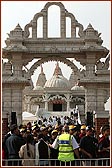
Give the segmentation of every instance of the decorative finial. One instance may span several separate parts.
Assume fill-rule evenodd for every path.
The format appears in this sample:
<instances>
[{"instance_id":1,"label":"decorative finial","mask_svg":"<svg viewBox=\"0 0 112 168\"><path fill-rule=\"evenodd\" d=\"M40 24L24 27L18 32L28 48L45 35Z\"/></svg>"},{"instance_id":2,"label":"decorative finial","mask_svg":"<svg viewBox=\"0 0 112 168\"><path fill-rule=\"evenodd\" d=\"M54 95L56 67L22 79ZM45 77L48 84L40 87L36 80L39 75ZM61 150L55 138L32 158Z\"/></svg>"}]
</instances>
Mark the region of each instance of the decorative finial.
<instances>
[{"instance_id":1,"label":"decorative finial","mask_svg":"<svg viewBox=\"0 0 112 168\"><path fill-rule=\"evenodd\" d=\"M61 69L59 66L59 62L57 60L55 71L54 69L54 74L53 75L59 76L59 75L63 76Z\"/></svg>"},{"instance_id":2,"label":"decorative finial","mask_svg":"<svg viewBox=\"0 0 112 168\"><path fill-rule=\"evenodd\" d=\"M58 60L56 66L55 71L55 75L58 76L59 72L59 65Z\"/></svg>"},{"instance_id":3,"label":"decorative finial","mask_svg":"<svg viewBox=\"0 0 112 168\"><path fill-rule=\"evenodd\" d=\"M19 30L20 32L22 29L19 23L18 23L14 30L15 31Z\"/></svg>"},{"instance_id":4,"label":"decorative finial","mask_svg":"<svg viewBox=\"0 0 112 168\"><path fill-rule=\"evenodd\" d=\"M93 30L92 24L91 26L90 22L87 28L92 28Z\"/></svg>"},{"instance_id":5,"label":"decorative finial","mask_svg":"<svg viewBox=\"0 0 112 168\"><path fill-rule=\"evenodd\" d=\"M43 74L43 68L41 63L41 74Z\"/></svg>"}]
</instances>

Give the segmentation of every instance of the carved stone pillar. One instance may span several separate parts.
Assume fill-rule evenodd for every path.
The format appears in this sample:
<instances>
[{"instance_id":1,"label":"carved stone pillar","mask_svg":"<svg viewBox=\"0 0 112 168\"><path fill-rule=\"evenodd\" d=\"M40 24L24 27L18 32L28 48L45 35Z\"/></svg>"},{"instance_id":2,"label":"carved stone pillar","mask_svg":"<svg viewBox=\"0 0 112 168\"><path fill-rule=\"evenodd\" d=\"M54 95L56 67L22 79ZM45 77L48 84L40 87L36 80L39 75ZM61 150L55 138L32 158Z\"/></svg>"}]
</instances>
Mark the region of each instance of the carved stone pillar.
<instances>
[{"instance_id":1,"label":"carved stone pillar","mask_svg":"<svg viewBox=\"0 0 112 168\"><path fill-rule=\"evenodd\" d=\"M103 113L105 110L104 104L105 100L105 94L104 89L100 88L102 89L98 88L97 93L97 100L96 107L97 113Z\"/></svg>"},{"instance_id":2,"label":"carved stone pillar","mask_svg":"<svg viewBox=\"0 0 112 168\"><path fill-rule=\"evenodd\" d=\"M27 96L26 101L27 111L30 112L30 96Z\"/></svg>"},{"instance_id":3,"label":"carved stone pillar","mask_svg":"<svg viewBox=\"0 0 112 168\"><path fill-rule=\"evenodd\" d=\"M22 76L22 64L19 62L14 62L13 65L13 74L16 76Z\"/></svg>"},{"instance_id":4,"label":"carved stone pillar","mask_svg":"<svg viewBox=\"0 0 112 168\"><path fill-rule=\"evenodd\" d=\"M65 38L66 36L66 22L65 15L65 11L61 9L61 38Z\"/></svg>"},{"instance_id":5,"label":"carved stone pillar","mask_svg":"<svg viewBox=\"0 0 112 168\"><path fill-rule=\"evenodd\" d=\"M67 110L69 113L70 105L70 100L67 100Z\"/></svg>"},{"instance_id":6,"label":"carved stone pillar","mask_svg":"<svg viewBox=\"0 0 112 168\"><path fill-rule=\"evenodd\" d=\"M43 37L44 39L48 38L48 20L47 11L46 10L42 10L44 11L43 14Z\"/></svg>"},{"instance_id":7,"label":"carved stone pillar","mask_svg":"<svg viewBox=\"0 0 112 168\"><path fill-rule=\"evenodd\" d=\"M11 63L12 61L13 69L13 75L21 77L19 76L22 76L22 68L23 66L22 59L21 55L13 55L12 59Z\"/></svg>"},{"instance_id":8,"label":"carved stone pillar","mask_svg":"<svg viewBox=\"0 0 112 168\"><path fill-rule=\"evenodd\" d=\"M71 38L73 38L73 40L76 36L76 26L74 22L73 22L71 18Z\"/></svg>"},{"instance_id":9,"label":"carved stone pillar","mask_svg":"<svg viewBox=\"0 0 112 168\"><path fill-rule=\"evenodd\" d=\"M96 92L95 88L86 88L85 91L85 112L89 112L96 111Z\"/></svg>"},{"instance_id":10,"label":"carved stone pillar","mask_svg":"<svg viewBox=\"0 0 112 168\"><path fill-rule=\"evenodd\" d=\"M35 39L37 38L37 20L33 20L32 33L32 38Z\"/></svg>"},{"instance_id":11,"label":"carved stone pillar","mask_svg":"<svg viewBox=\"0 0 112 168\"><path fill-rule=\"evenodd\" d=\"M69 94L65 94L65 95L67 99L66 98L67 104L67 110L69 113L70 107L70 94L68 93Z\"/></svg>"},{"instance_id":12,"label":"carved stone pillar","mask_svg":"<svg viewBox=\"0 0 112 168\"><path fill-rule=\"evenodd\" d=\"M48 111L48 101L45 101L45 110Z\"/></svg>"},{"instance_id":13,"label":"carved stone pillar","mask_svg":"<svg viewBox=\"0 0 112 168\"><path fill-rule=\"evenodd\" d=\"M86 63L87 61L86 66L86 77L93 78L94 75L95 77L95 54L90 54L92 53L88 54L85 55L87 55L86 58Z\"/></svg>"},{"instance_id":14,"label":"carved stone pillar","mask_svg":"<svg viewBox=\"0 0 112 168\"><path fill-rule=\"evenodd\" d=\"M48 94L46 94L44 99L45 105L45 110L48 111Z\"/></svg>"}]
</instances>

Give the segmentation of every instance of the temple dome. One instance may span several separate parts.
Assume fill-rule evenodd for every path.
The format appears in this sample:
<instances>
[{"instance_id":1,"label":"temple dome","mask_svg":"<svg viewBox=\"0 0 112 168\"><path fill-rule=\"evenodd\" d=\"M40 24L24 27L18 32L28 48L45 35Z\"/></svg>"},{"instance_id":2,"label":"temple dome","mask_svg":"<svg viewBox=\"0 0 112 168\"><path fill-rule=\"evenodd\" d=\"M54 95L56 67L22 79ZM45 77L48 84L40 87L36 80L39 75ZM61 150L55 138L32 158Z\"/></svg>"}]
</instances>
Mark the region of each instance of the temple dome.
<instances>
[{"instance_id":1,"label":"temple dome","mask_svg":"<svg viewBox=\"0 0 112 168\"><path fill-rule=\"evenodd\" d=\"M46 82L44 87L47 87L52 88L50 87L55 88L70 88L70 85L68 80L64 77L60 75L56 76L58 75L53 75L53 77L51 79Z\"/></svg>"},{"instance_id":2,"label":"temple dome","mask_svg":"<svg viewBox=\"0 0 112 168\"><path fill-rule=\"evenodd\" d=\"M70 88L70 85L69 80L68 80L63 76L60 68L58 63L57 61L56 69L55 67L54 73L51 79L46 82L44 88Z\"/></svg>"}]
</instances>

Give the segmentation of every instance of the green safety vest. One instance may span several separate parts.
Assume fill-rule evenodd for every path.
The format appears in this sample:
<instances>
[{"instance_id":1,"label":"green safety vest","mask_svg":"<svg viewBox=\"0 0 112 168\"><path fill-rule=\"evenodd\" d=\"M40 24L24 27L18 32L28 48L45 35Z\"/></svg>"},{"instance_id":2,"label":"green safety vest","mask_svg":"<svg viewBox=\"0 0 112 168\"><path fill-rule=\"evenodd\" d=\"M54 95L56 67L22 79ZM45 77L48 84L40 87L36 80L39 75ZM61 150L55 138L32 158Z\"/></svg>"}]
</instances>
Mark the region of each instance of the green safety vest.
<instances>
[{"instance_id":1,"label":"green safety vest","mask_svg":"<svg viewBox=\"0 0 112 168\"><path fill-rule=\"evenodd\" d=\"M71 135L67 133L62 134L60 135L58 141L59 139L59 149L58 160L63 161L70 161L74 160L74 153L73 148L71 143L72 139L71 141Z\"/></svg>"}]
</instances>

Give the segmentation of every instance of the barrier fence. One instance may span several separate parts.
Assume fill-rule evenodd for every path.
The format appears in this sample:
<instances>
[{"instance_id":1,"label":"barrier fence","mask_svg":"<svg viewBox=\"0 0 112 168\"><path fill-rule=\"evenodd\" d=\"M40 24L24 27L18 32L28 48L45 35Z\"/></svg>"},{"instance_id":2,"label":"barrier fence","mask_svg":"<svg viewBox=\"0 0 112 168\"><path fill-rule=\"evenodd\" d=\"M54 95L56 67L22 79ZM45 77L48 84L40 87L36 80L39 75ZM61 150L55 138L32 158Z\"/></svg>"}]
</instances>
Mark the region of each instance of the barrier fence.
<instances>
[{"instance_id":1,"label":"barrier fence","mask_svg":"<svg viewBox=\"0 0 112 168\"><path fill-rule=\"evenodd\" d=\"M110 166L110 158L99 158L97 159L75 159L74 161L66 162L67 161L63 162L62 162L56 159L38 159L40 160L32 159L3 159L2 162L2 166L23 166L23 162L27 164L28 165L30 163L29 167L30 166ZM32 165L30 164L33 163Z\"/></svg>"}]
</instances>

